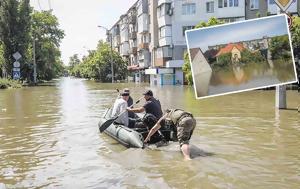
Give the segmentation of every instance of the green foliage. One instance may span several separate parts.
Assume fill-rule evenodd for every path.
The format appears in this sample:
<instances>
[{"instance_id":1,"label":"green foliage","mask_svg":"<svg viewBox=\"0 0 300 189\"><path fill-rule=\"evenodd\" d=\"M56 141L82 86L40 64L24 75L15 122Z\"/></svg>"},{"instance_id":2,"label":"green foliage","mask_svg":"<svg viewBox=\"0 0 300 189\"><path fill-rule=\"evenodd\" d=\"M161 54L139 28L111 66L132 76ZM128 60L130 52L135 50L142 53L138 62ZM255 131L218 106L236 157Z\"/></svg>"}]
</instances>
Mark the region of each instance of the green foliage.
<instances>
[{"instance_id":1,"label":"green foliage","mask_svg":"<svg viewBox=\"0 0 300 189\"><path fill-rule=\"evenodd\" d=\"M7 79L1 78L0 79L0 89L13 88L20 88L21 86L21 85L18 81L14 80Z\"/></svg>"},{"instance_id":2,"label":"green foliage","mask_svg":"<svg viewBox=\"0 0 300 189\"><path fill-rule=\"evenodd\" d=\"M5 63L4 55L4 51L3 46L1 40L0 43L0 77L2 74L2 70Z\"/></svg>"},{"instance_id":3,"label":"green foliage","mask_svg":"<svg viewBox=\"0 0 300 189\"><path fill-rule=\"evenodd\" d=\"M43 11L39 12L34 12L32 15L32 34L35 41L35 47L37 70L37 74L39 79L44 80L50 80L56 77L61 75L63 70L63 64L60 59L61 55L59 48L60 43L64 36L64 32L59 27L59 23L57 17L53 15L51 11Z\"/></svg>"},{"instance_id":4,"label":"green foliage","mask_svg":"<svg viewBox=\"0 0 300 189\"><path fill-rule=\"evenodd\" d=\"M31 41L30 38L30 30L31 20L30 16L31 12L30 1L28 0L1 0L0 13L0 41L2 41L3 48L4 66L7 72L11 74L12 68L12 64L14 61L12 54L18 51L22 55L22 59L20 60L21 64L21 70L23 70L24 63L26 63L30 58L27 53Z\"/></svg>"},{"instance_id":5,"label":"green foliage","mask_svg":"<svg viewBox=\"0 0 300 189\"><path fill-rule=\"evenodd\" d=\"M69 71L72 76L85 78L98 80L102 82L111 82L111 56L113 61L114 69L114 80L125 80L127 73L127 64L117 52L113 51L111 52L110 46L102 41L98 43L97 49L89 51L88 57L84 57L80 63L78 63L78 59L77 55L73 55L70 59L69 65L70 65Z\"/></svg>"},{"instance_id":6,"label":"green foliage","mask_svg":"<svg viewBox=\"0 0 300 189\"><path fill-rule=\"evenodd\" d=\"M184 63L182 69L185 74L185 77L188 83L188 85L192 85L193 83L192 73L191 70L191 66L189 62L189 57L187 52L185 52L184 55Z\"/></svg>"},{"instance_id":7,"label":"green foliage","mask_svg":"<svg viewBox=\"0 0 300 189\"><path fill-rule=\"evenodd\" d=\"M183 72L185 73L185 77L188 82L189 85L192 85L193 83L192 79L192 75L191 71L190 62L188 57L188 53L186 51L184 55L184 59ZM214 17L212 17L207 21L209 22L205 22L203 21L196 25L195 28L201 28L216 25L224 24L224 22Z\"/></svg>"},{"instance_id":8,"label":"green foliage","mask_svg":"<svg viewBox=\"0 0 300 189\"><path fill-rule=\"evenodd\" d=\"M216 58L219 60L212 66L216 67L214 66L221 68L223 68L231 64L231 61L232 53L227 53L223 54L217 57L219 58Z\"/></svg>"},{"instance_id":9,"label":"green foliage","mask_svg":"<svg viewBox=\"0 0 300 189\"><path fill-rule=\"evenodd\" d=\"M240 61L241 63L246 65L252 63L260 63L266 61L265 57L259 52L261 51L250 52L250 51L246 49L241 52L241 59Z\"/></svg>"},{"instance_id":10,"label":"green foliage","mask_svg":"<svg viewBox=\"0 0 300 189\"><path fill-rule=\"evenodd\" d=\"M296 56L300 57L300 17L296 16L291 17L293 18L293 24L290 30L291 32L292 46L293 44L294 52L295 56Z\"/></svg>"},{"instance_id":11,"label":"green foliage","mask_svg":"<svg viewBox=\"0 0 300 189\"><path fill-rule=\"evenodd\" d=\"M291 57L290 54L290 48L289 39L287 35L283 35L285 36L281 36L273 37L271 40L270 45L270 49L273 60L274 59L282 58L283 56L283 59L289 59Z\"/></svg>"}]
</instances>

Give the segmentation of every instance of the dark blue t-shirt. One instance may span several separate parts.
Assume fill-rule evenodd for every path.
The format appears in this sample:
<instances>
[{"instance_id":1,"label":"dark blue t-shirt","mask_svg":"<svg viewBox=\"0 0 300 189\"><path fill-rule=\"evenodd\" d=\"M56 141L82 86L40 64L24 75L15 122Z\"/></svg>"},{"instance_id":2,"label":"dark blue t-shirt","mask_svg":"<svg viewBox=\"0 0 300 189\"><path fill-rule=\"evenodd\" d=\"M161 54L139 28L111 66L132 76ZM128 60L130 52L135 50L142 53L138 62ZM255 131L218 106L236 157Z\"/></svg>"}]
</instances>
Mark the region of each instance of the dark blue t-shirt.
<instances>
[{"instance_id":1,"label":"dark blue t-shirt","mask_svg":"<svg viewBox=\"0 0 300 189\"><path fill-rule=\"evenodd\" d=\"M158 100L153 97L152 97L143 105L145 106L143 106L147 114L148 113L153 114L157 119L161 118L163 114L161 109L161 105L159 100Z\"/></svg>"}]
</instances>

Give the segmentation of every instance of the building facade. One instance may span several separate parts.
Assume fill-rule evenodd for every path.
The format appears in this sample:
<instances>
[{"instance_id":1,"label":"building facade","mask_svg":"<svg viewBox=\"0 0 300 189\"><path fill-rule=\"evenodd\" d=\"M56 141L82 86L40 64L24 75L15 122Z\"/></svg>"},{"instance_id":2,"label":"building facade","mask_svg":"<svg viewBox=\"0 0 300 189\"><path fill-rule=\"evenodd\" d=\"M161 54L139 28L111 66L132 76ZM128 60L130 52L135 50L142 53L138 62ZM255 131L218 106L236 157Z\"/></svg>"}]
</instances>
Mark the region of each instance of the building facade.
<instances>
[{"instance_id":1,"label":"building facade","mask_svg":"<svg viewBox=\"0 0 300 189\"><path fill-rule=\"evenodd\" d=\"M118 51L123 58L128 61L128 69L130 73L129 80L137 82L150 82L151 85L180 85L184 84L184 75L182 70L184 55L187 49L185 37L185 31L193 28L201 21L207 22L211 17L215 17L226 22L233 22L276 14L278 9L273 0L179 0L138 0L112 27L109 32L112 36L114 50ZM297 0L294 0L287 12L297 13Z\"/></svg>"}]
</instances>

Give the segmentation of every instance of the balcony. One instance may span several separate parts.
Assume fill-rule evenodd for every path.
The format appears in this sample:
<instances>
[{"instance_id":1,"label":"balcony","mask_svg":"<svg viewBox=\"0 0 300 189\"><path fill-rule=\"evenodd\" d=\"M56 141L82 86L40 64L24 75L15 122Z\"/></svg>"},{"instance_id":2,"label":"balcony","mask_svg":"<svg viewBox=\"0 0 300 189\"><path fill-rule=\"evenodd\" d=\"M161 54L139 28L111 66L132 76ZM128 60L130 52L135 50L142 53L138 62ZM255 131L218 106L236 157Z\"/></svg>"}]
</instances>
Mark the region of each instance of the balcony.
<instances>
[{"instance_id":1,"label":"balcony","mask_svg":"<svg viewBox=\"0 0 300 189\"><path fill-rule=\"evenodd\" d=\"M140 43L139 45L139 49L149 49L149 43Z\"/></svg>"},{"instance_id":2,"label":"balcony","mask_svg":"<svg viewBox=\"0 0 300 189\"><path fill-rule=\"evenodd\" d=\"M131 47L129 51L129 54L137 55L137 47Z\"/></svg>"},{"instance_id":3,"label":"balcony","mask_svg":"<svg viewBox=\"0 0 300 189\"><path fill-rule=\"evenodd\" d=\"M137 15L142 15L140 14L148 13L148 0L139 0L137 7Z\"/></svg>"},{"instance_id":4,"label":"balcony","mask_svg":"<svg viewBox=\"0 0 300 189\"><path fill-rule=\"evenodd\" d=\"M128 19L128 24L135 24L137 20L137 19L136 15L132 14L134 15L130 15Z\"/></svg>"},{"instance_id":5,"label":"balcony","mask_svg":"<svg viewBox=\"0 0 300 189\"><path fill-rule=\"evenodd\" d=\"M120 55L123 56L129 56L129 43L123 43L120 47Z\"/></svg>"},{"instance_id":6,"label":"balcony","mask_svg":"<svg viewBox=\"0 0 300 189\"><path fill-rule=\"evenodd\" d=\"M170 25L172 24L171 16L167 15L165 15L158 18L158 26L159 28L163 26Z\"/></svg>"},{"instance_id":7,"label":"balcony","mask_svg":"<svg viewBox=\"0 0 300 189\"><path fill-rule=\"evenodd\" d=\"M149 23L148 25L149 21L149 18L147 14L143 14L139 16L138 19L138 25L137 23L138 27L138 32L141 33L145 33L149 31Z\"/></svg>"},{"instance_id":8,"label":"balcony","mask_svg":"<svg viewBox=\"0 0 300 189\"><path fill-rule=\"evenodd\" d=\"M158 6L159 6L165 3L172 3L172 0L158 0Z\"/></svg>"},{"instance_id":9,"label":"balcony","mask_svg":"<svg viewBox=\"0 0 300 189\"><path fill-rule=\"evenodd\" d=\"M129 39L133 40L137 38L137 36L136 32L132 32L130 33L129 34Z\"/></svg>"},{"instance_id":10,"label":"balcony","mask_svg":"<svg viewBox=\"0 0 300 189\"><path fill-rule=\"evenodd\" d=\"M172 45L172 37L162 37L164 38L160 38L159 41L159 46L168 46Z\"/></svg>"},{"instance_id":11,"label":"balcony","mask_svg":"<svg viewBox=\"0 0 300 189\"><path fill-rule=\"evenodd\" d=\"M118 47L120 44L120 36L118 35L116 36L114 36L113 41L113 43L114 47Z\"/></svg>"}]
</instances>

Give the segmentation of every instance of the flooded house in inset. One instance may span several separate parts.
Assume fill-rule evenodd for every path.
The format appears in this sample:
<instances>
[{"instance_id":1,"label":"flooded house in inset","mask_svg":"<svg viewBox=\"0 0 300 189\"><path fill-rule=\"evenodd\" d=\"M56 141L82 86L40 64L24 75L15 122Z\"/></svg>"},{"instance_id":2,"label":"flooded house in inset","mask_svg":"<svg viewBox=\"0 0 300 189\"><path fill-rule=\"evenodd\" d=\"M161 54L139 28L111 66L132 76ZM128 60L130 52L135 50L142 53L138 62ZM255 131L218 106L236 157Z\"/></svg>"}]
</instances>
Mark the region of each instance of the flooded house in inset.
<instances>
[{"instance_id":1,"label":"flooded house in inset","mask_svg":"<svg viewBox=\"0 0 300 189\"><path fill-rule=\"evenodd\" d=\"M209 94L209 86L212 75L212 69L207 60L202 52L200 48L191 48L193 49L189 49L191 62L191 66L193 73L194 84L196 88L197 95L198 97L205 96Z\"/></svg>"},{"instance_id":2,"label":"flooded house in inset","mask_svg":"<svg viewBox=\"0 0 300 189\"><path fill-rule=\"evenodd\" d=\"M229 44L219 50L220 51L216 54L216 58L217 62L219 61L219 57L222 55L224 55L228 53L231 53L231 58L232 62L239 62L241 58L241 52L245 49L243 45L244 44L238 43L229 43Z\"/></svg>"}]
</instances>

